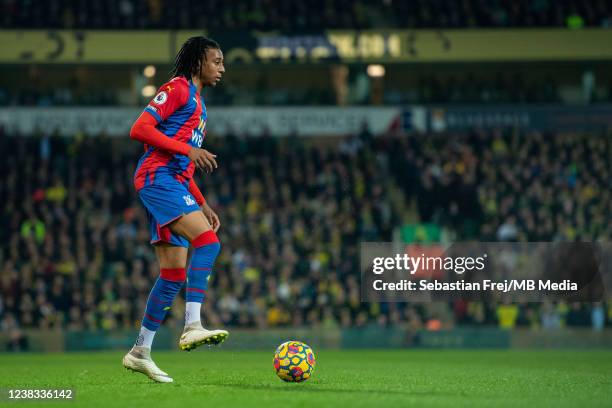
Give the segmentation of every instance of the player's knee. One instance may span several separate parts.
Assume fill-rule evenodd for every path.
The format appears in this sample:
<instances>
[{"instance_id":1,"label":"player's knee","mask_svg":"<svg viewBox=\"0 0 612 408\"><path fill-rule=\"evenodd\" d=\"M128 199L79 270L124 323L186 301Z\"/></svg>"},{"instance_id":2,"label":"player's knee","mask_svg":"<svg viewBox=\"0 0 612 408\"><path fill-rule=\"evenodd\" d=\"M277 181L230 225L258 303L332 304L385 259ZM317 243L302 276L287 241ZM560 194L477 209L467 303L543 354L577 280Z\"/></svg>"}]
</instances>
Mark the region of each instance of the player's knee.
<instances>
[{"instance_id":1,"label":"player's knee","mask_svg":"<svg viewBox=\"0 0 612 408\"><path fill-rule=\"evenodd\" d=\"M216 233L212 230L208 230L192 240L191 244L197 251L197 249L205 246L216 253L215 255L220 252L220 242Z\"/></svg>"},{"instance_id":2,"label":"player's knee","mask_svg":"<svg viewBox=\"0 0 612 408\"><path fill-rule=\"evenodd\" d=\"M184 282L186 279L186 270L183 266L183 268L161 268L160 273L161 278L169 281L178 282Z\"/></svg>"}]
</instances>

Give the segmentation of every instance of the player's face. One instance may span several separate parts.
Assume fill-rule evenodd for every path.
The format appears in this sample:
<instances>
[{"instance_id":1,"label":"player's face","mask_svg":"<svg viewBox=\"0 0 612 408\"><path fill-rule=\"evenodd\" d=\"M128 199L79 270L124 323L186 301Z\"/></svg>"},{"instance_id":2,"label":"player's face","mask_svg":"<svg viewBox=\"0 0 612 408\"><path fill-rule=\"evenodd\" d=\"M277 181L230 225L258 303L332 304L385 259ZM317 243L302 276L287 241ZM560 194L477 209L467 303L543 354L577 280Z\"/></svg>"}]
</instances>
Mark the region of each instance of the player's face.
<instances>
[{"instance_id":1,"label":"player's face","mask_svg":"<svg viewBox=\"0 0 612 408\"><path fill-rule=\"evenodd\" d=\"M215 86L221 79L225 71L223 55L222 51L218 49L208 49L205 56L203 56L202 60L201 81L204 86Z\"/></svg>"}]
</instances>

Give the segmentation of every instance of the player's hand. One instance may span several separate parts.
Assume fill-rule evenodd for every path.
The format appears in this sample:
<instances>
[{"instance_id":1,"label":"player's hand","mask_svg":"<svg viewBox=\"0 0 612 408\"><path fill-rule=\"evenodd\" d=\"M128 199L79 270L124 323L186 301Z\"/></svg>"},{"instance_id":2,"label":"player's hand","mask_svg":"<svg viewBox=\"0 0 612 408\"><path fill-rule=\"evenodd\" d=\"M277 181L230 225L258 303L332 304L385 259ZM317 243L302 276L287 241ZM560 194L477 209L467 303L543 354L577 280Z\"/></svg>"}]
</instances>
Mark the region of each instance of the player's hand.
<instances>
[{"instance_id":1,"label":"player's hand","mask_svg":"<svg viewBox=\"0 0 612 408\"><path fill-rule=\"evenodd\" d=\"M192 148L188 154L189 159L200 169L210 173L218 167L216 160L215 161L216 156L210 152L204 149L198 148Z\"/></svg>"},{"instance_id":2,"label":"player's hand","mask_svg":"<svg viewBox=\"0 0 612 408\"><path fill-rule=\"evenodd\" d=\"M215 212L209 207L207 203L206 203L201 206L202 211L209 222L215 233L217 232L220 226L220 222L219 218Z\"/></svg>"}]
</instances>

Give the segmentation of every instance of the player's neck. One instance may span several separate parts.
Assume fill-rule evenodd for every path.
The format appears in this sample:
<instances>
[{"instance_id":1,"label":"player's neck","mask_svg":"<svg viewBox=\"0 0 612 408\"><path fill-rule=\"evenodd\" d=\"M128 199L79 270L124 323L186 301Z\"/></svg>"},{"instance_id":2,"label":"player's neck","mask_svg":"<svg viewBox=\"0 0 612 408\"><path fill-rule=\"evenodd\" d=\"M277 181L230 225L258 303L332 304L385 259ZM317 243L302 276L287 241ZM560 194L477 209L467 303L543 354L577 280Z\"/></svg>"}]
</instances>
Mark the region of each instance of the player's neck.
<instances>
[{"instance_id":1,"label":"player's neck","mask_svg":"<svg viewBox=\"0 0 612 408\"><path fill-rule=\"evenodd\" d=\"M191 77L192 82L196 87L198 94L200 94L203 88L202 83L199 77L194 76Z\"/></svg>"}]
</instances>

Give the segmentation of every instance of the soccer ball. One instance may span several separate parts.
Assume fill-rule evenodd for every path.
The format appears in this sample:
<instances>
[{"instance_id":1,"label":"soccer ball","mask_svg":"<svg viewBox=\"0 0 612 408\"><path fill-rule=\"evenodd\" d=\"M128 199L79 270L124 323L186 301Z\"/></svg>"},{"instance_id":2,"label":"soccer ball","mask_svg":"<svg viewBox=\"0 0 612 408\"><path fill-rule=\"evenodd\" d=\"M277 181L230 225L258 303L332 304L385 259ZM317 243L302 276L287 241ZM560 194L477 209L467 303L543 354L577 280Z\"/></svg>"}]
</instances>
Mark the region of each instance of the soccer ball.
<instances>
[{"instance_id":1,"label":"soccer ball","mask_svg":"<svg viewBox=\"0 0 612 408\"><path fill-rule=\"evenodd\" d=\"M315 367L315 357L311 348L304 343L297 341L289 341L280 345L276 350L273 361L274 368L275 372L279 378L287 382L301 382L306 380L311 377Z\"/></svg>"}]
</instances>

